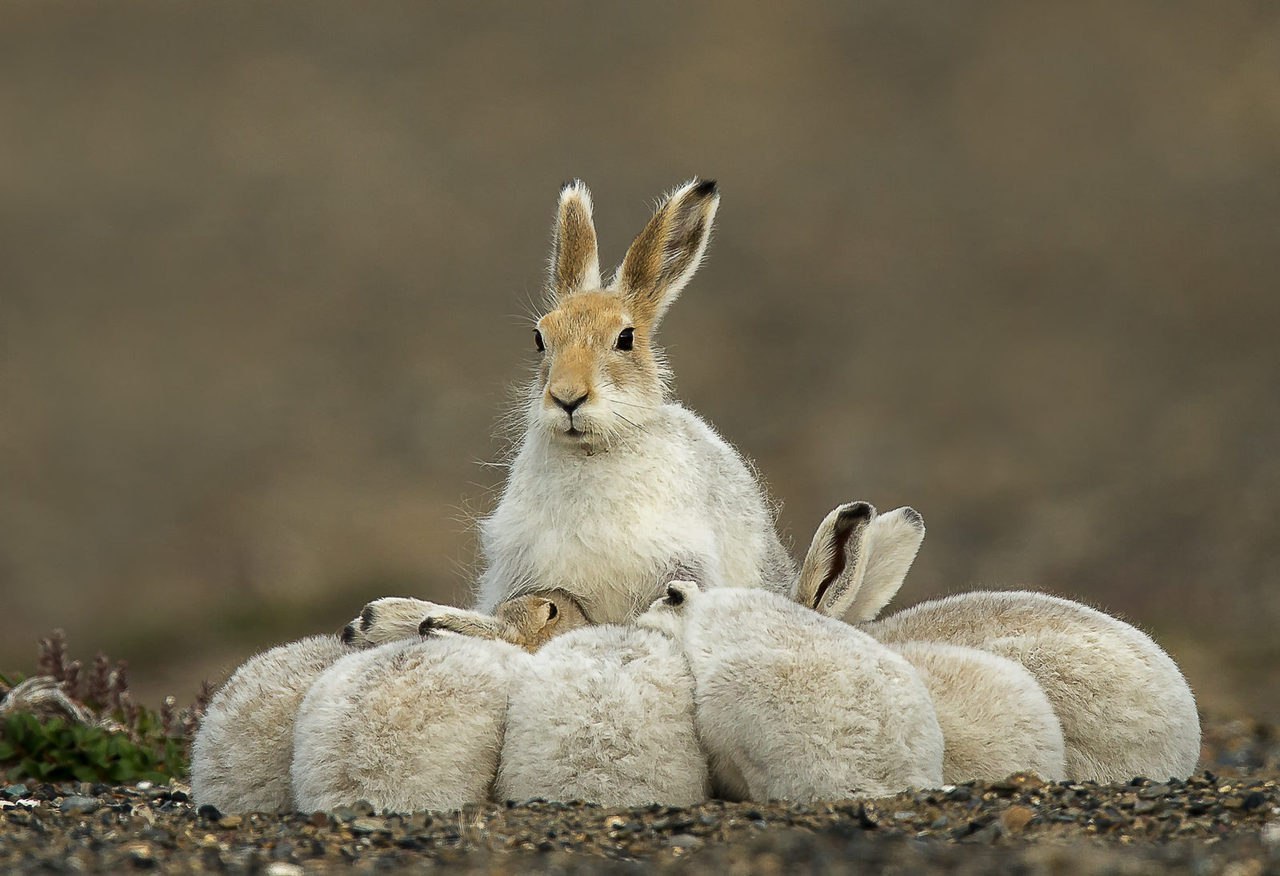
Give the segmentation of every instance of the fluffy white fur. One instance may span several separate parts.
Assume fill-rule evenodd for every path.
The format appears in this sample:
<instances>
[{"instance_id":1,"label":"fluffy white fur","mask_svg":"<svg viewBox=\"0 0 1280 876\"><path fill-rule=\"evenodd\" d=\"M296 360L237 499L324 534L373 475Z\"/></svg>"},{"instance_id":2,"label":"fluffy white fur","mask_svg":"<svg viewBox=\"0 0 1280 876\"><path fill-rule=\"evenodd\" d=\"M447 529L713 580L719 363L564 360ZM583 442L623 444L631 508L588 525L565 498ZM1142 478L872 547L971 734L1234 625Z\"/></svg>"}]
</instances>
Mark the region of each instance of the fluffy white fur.
<instances>
[{"instance_id":1,"label":"fluffy white fur","mask_svg":"<svg viewBox=\"0 0 1280 876\"><path fill-rule=\"evenodd\" d=\"M407 812L428 809L453 809L488 799L498 762L511 683L518 661L531 659L527 653L505 642L442 634L420 641L396 642L346 656L317 678L298 710L293 747L292 779L298 807L304 811L325 810L367 799L378 810Z\"/></svg>"},{"instance_id":2,"label":"fluffy white fur","mask_svg":"<svg viewBox=\"0 0 1280 876\"><path fill-rule=\"evenodd\" d=\"M566 632L542 647L522 669L512 692L495 796L502 801L541 798L563 801L580 800L610 806L634 806L655 803L688 807L709 797L708 766L694 727L693 680L680 647L664 634L636 627L601 625Z\"/></svg>"},{"instance_id":3,"label":"fluffy white fur","mask_svg":"<svg viewBox=\"0 0 1280 876\"><path fill-rule=\"evenodd\" d=\"M1118 782L1141 776L1157 779L1187 778L1194 772L1200 751L1200 727L1193 694L1175 663L1145 634L1112 616L1072 601L1034 592L971 592L924 603L864 626L864 630L885 643L930 639L978 648L1012 659L1025 667L1041 684L1061 723L1065 741L1067 775L1073 779Z\"/></svg>"},{"instance_id":4,"label":"fluffy white fur","mask_svg":"<svg viewBox=\"0 0 1280 876\"><path fill-rule=\"evenodd\" d=\"M915 667L931 696L944 739L943 780L950 784L1001 779L1016 772L1032 772L1047 780L1056 781L1066 777L1063 731L1050 702L1035 678L1021 664L977 649L934 642L908 642L892 646Z\"/></svg>"},{"instance_id":5,"label":"fluffy white fur","mask_svg":"<svg viewBox=\"0 0 1280 876\"><path fill-rule=\"evenodd\" d=\"M710 758L713 779L720 794L733 798L809 800L888 795L910 787L934 787L942 784L943 736L927 689L906 659L850 626L820 615L771 592L727 588L703 592L690 582L672 582L666 598L655 603L637 622L669 634L682 644L695 680L696 727Z\"/></svg>"},{"instance_id":6,"label":"fluffy white fur","mask_svg":"<svg viewBox=\"0 0 1280 876\"><path fill-rule=\"evenodd\" d=\"M225 813L292 811L294 804L289 778L295 715L299 705L315 678L341 657L352 652L334 636L315 636L271 649L246 661L212 698L192 745L191 774L192 796L198 805L212 804Z\"/></svg>"}]
</instances>

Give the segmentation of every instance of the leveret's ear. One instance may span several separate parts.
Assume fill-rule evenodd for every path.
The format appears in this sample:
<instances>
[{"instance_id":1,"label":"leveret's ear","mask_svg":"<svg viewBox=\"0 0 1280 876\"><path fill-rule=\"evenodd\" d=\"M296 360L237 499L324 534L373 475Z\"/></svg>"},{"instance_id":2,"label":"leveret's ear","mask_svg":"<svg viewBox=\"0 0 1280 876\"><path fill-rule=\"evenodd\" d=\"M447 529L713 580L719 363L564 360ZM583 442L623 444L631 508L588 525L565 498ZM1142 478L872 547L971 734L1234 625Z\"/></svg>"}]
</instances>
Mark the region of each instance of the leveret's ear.
<instances>
[{"instance_id":1,"label":"leveret's ear","mask_svg":"<svg viewBox=\"0 0 1280 876\"><path fill-rule=\"evenodd\" d=\"M624 295L636 322L653 327L659 323L668 306L675 300L696 271L706 250L719 200L715 181L695 179L677 188L665 198L645 228L633 242L610 284Z\"/></svg>"},{"instance_id":2,"label":"leveret's ear","mask_svg":"<svg viewBox=\"0 0 1280 876\"><path fill-rule=\"evenodd\" d=\"M853 624L873 620L898 592L921 546L925 533L923 517L911 507L902 507L873 519L867 528L863 539L867 562L863 583L845 614L845 619Z\"/></svg>"},{"instance_id":3,"label":"leveret's ear","mask_svg":"<svg viewBox=\"0 0 1280 876\"><path fill-rule=\"evenodd\" d=\"M540 630L552 624L558 619L559 611L557 606L552 600L539 597L530 597L530 612Z\"/></svg>"},{"instance_id":4,"label":"leveret's ear","mask_svg":"<svg viewBox=\"0 0 1280 876\"><path fill-rule=\"evenodd\" d=\"M553 300L584 290L598 289L601 285L597 239L592 216L593 207L590 192L581 181L576 180L565 184L561 188L556 220L553 229L552 249L549 282L549 293Z\"/></svg>"},{"instance_id":5,"label":"leveret's ear","mask_svg":"<svg viewBox=\"0 0 1280 876\"><path fill-rule=\"evenodd\" d=\"M816 531L793 590L793 600L828 616L839 618L856 595L866 569L866 554L862 547L864 534L876 511L868 502L854 502L839 506L826 516Z\"/></svg>"}]
</instances>

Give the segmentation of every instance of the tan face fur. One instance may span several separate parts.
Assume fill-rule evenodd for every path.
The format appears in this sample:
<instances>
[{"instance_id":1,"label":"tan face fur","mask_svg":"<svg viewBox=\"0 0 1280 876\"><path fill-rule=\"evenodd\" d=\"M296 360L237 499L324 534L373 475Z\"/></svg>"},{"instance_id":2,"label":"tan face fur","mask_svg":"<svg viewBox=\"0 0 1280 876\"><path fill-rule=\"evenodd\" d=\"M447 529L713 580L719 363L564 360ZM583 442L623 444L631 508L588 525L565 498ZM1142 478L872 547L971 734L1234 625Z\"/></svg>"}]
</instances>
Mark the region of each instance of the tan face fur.
<instances>
[{"instance_id":1,"label":"tan face fur","mask_svg":"<svg viewBox=\"0 0 1280 876\"><path fill-rule=\"evenodd\" d=\"M551 309L537 321L535 339L541 354L530 410L531 426L543 429L567 444L592 452L644 427L666 398L667 371L652 338L666 309L692 277L706 248L718 200L714 182L692 181L668 195L630 249L608 286L601 283L590 195L582 183L571 183L562 190L553 238L552 264L548 290Z\"/></svg>"},{"instance_id":2,"label":"tan face fur","mask_svg":"<svg viewBox=\"0 0 1280 876\"><path fill-rule=\"evenodd\" d=\"M506 626L507 640L531 652L535 651L553 637L570 630L586 625L588 621L577 602L561 592L552 591L544 596L529 595L508 600L498 607L497 618Z\"/></svg>"}]
</instances>

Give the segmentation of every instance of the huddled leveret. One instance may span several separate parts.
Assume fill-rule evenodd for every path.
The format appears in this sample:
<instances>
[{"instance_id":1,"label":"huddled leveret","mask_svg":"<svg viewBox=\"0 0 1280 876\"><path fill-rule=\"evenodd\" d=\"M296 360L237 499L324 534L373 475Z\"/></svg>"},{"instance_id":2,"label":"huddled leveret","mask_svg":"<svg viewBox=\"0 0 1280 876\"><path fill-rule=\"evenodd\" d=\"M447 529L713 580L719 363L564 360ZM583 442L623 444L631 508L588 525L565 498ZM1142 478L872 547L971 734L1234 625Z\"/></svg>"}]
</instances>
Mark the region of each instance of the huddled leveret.
<instances>
[{"instance_id":1,"label":"huddled leveret","mask_svg":"<svg viewBox=\"0 0 1280 876\"><path fill-rule=\"evenodd\" d=\"M271 649L246 661L211 698L191 747L191 784L197 804L211 804L226 813L294 811L295 802L290 783L290 768L294 747L294 726L298 708L316 678L342 657L358 652L332 635L310 637Z\"/></svg>"},{"instance_id":2,"label":"huddled leveret","mask_svg":"<svg viewBox=\"0 0 1280 876\"><path fill-rule=\"evenodd\" d=\"M1150 637L1121 620L1076 602L1036 592L968 592L916 605L862 627L880 641L893 645L927 639L980 649L1018 663L1034 677L1046 695L1060 721L1065 741L1066 775L1072 779L1119 783L1140 776L1156 779L1186 778L1194 772L1200 753L1200 726L1194 695L1176 664Z\"/></svg>"},{"instance_id":3,"label":"huddled leveret","mask_svg":"<svg viewBox=\"0 0 1280 876\"><path fill-rule=\"evenodd\" d=\"M524 666L511 693L495 793L497 800L547 799L565 801L582 800L608 806L637 806L655 803L677 806L695 805L711 796L707 758L694 723L694 680L680 647L666 635L633 625L602 624L573 630L542 646Z\"/></svg>"},{"instance_id":4,"label":"huddled leveret","mask_svg":"<svg viewBox=\"0 0 1280 876\"><path fill-rule=\"evenodd\" d=\"M298 708L290 776L296 805L302 811L328 810L365 799L380 811L415 811L425 809L454 809L489 799L501 749L509 695L517 682L520 666L531 654L506 642L447 634L392 643L354 653L337 661L317 678Z\"/></svg>"},{"instance_id":5,"label":"huddled leveret","mask_svg":"<svg viewBox=\"0 0 1280 876\"><path fill-rule=\"evenodd\" d=\"M640 626L660 631L680 644L694 679L695 725L708 754L717 793L730 799L771 800L812 800L887 795L912 787L936 787L942 783L943 737L928 691L907 660L850 625L824 616L769 591L726 588L702 591L692 582L671 582L666 595L636 621Z\"/></svg>"},{"instance_id":6,"label":"huddled leveret","mask_svg":"<svg viewBox=\"0 0 1280 876\"><path fill-rule=\"evenodd\" d=\"M816 534L794 598L829 615L842 617L909 658L922 672L938 708L940 722L954 728L947 738L957 747L972 727L976 738L955 752L968 778L998 778L1012 762L1045 776L1104 782L1125 781L1137 776L1161 779L1192 775L1200 754L1200 726L1193 693L1174 661L1147 635L1119 619L1079 603L1046 594L1023 591L977 591L926 602L875 621L900 588L924 535L923 522L909 509L870 519L860 538L856 531L840 541L840 515L849 515L858 503L834 511ZM1000 746L1035 745L1028 749L1006 748L987 771L975 771L983 738L1004 740ZM813 557L836 557L838 544L845 545L846 559L830 561L839 569L829 585L809 571L823 568ZM981 674L995 672L1002 681L998 688L980 681ZM827 595L829 610L818 606L824 587L838 594ZM878 559L879 545L890 545L892 558ZM1062 748L1064 764L1051 769L1058 748ZM905 516L885 527L881 522L896 515ZM962 781L949 769L948 781ZM910 522L918 523L914 542Z\"/></svg>"},{"instance_id":7,"label":"huddled leveret","mask_svg":"<svg viewBox=\"0 0 1280 876\"><path fill-rule=\"evenodd\" d=\"M946 783L999 779L1016 772L1034 772L1049 781L1066 777L1063 727L1043 689L1027 669L1012 660L970 647L930 640L928 635L884 642L912 665L928 691L944 738L942 777ZM924 538L924 519L912 508L901 508L880 516L867 502L856 502L836 508L818 528L792 598L826 616L857 622L874 618L899 590Z\"/></svg>"}]
</instances>

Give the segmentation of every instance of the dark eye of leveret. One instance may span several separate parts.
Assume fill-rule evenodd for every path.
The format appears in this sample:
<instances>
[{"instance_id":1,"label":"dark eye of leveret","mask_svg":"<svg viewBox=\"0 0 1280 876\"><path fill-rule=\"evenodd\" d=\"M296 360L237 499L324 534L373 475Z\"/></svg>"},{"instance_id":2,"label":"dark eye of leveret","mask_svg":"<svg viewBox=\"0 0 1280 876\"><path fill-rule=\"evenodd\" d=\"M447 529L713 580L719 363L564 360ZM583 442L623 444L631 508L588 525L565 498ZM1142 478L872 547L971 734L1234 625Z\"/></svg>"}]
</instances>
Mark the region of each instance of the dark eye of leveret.
<instances>
[{"instance_id":1,"label":"dark eye of leveret","mask_svg":"<svg viewBox=\"0 0 1280 876\"><path fill-rule=\"evenodd\" d=\"M535 329L534 333L536 349L540 352L545 352L545 347L544 342L541 334L539 330Z\"/></svg>"},{"instance_id":2,"label":"dark eye of leveret","mask_svg":"<svg viewBox=\"0 0 1280 876\"><path fill-rule=\"evenodd\" d=\"M629 327L622 330L617 339L616 348L623 351L629 351L633 349L634 339L634 328Z\"/></svg>"}]
</instances>

